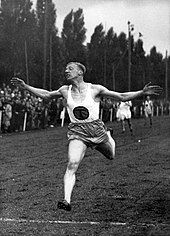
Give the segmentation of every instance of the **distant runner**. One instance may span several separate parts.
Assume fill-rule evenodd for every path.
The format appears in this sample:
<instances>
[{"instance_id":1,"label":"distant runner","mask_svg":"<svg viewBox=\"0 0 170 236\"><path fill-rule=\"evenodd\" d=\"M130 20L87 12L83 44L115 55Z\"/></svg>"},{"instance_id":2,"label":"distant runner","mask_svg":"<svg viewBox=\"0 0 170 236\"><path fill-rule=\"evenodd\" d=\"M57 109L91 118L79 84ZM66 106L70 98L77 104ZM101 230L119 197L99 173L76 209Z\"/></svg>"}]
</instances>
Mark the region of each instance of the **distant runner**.
<instances>
[{"instance_id":1,"label":"distant runner","mask_svg":"<svg viewBox=\"0 0 170 236\"><path fill-rule=\"evenodd\" d=\"M119 104L118 102L117 109L116 117L118 121L121 121L122 127L122 131L124 134L125 130L125 121L127 121L131 134L132 136L133 132L131 121L131 112L130 108L132 107L132 102L130 101L122 102L122 100Z\"/></svg>"},{"instance_id":2,"label":"distant runner","mask_svg":"<svg viewBox=\"0 0 170 236\"><path fill-rule=\"evenodd\" d=\"M150 96L147 96L146 99L143 104L144 104L144 108L145 118L145 126L147 123L147 118L149 118L150 126L151 128L152 126L153 121L152 123L153 109L153 103L150 99Z\"/></svg>"}]
</instances>

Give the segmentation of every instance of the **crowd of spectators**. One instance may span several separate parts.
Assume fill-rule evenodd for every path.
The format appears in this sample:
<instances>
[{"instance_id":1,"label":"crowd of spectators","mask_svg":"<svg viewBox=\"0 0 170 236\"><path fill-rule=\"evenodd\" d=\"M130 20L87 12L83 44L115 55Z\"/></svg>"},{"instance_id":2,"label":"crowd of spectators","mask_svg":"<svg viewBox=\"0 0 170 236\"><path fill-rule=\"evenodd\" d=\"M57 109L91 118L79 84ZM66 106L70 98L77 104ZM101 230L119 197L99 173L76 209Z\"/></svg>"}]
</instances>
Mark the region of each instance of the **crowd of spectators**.
<instances>
[{"instance_id":1,"label":"crowd of spectators","mask_svg":"<svg viewBox=\"0 0 170 236\"><path fill-rule=\"evenodd\" d=\"M25 130L42 129L49 127L53 127L61 125L61 113L64 107L64 103L62 98L52 99L47 102L43 101L41 98L37 97L25 90L21 90L17 87L10 87L9 85L3 84L0 88L0 132L4 133L11 132L17 132ZM110 99L104 99L101 101L100 112L100 118L105 122L116 119L116 103ZM153 104L154 104L154 115L170 115L170 103L168 102L155 100ZM132 117L141 117L144 113L143 111L142 100L133 102L132 111ZM66 113L65 122L69 122L67 111Z\"/></svg>"},{"instance_id":2,"label":"crowd of spectators","mask_svg":"<svg viewBox=\"0 0 170 236\"><path fill-rule=\"evenodd\" d=\"M8 85L3 84L3 85L0 89L0 129L2 133L11 132L16 132L23 131L24 121L26 122L25 126L25 130L39 129L43 129L50 126L52 127L56 126L60 124L60 114L63 108L63 102L61 98L53 99L48 102L44 102L41 98L35 96L27 91L21 90L20 91L18 87L12 88Z\"/></svg>"}]
</instances>

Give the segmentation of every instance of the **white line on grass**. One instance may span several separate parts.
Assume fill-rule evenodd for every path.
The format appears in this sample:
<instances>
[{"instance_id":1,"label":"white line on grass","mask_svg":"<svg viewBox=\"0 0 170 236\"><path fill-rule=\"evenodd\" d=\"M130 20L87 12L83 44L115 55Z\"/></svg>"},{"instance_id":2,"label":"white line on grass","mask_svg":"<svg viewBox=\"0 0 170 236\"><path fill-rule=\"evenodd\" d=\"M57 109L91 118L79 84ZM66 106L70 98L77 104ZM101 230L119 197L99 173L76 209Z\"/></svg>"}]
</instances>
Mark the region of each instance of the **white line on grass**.
<instances>
[{"instance_id":1,"label":"white line on grass","mask_svg":"<svg viewBox=\"0 0 170 236\"><path fill-rule=\"evenodd\" d=\"M7 222L24 223L29 223L48 224L48 223L53 224L85 224L94 225L109 224L111 226L134 226L132 225L139 226L152 226L154 227L159 225L164 226L168 225L167 224L157 223L159 224L147 223L130 224L126 222L104 222L86 221L71 221L53 220L36 220L22 219L4 218L0 218L0 221L3 222Z\"/></svg>"}]
</instances>

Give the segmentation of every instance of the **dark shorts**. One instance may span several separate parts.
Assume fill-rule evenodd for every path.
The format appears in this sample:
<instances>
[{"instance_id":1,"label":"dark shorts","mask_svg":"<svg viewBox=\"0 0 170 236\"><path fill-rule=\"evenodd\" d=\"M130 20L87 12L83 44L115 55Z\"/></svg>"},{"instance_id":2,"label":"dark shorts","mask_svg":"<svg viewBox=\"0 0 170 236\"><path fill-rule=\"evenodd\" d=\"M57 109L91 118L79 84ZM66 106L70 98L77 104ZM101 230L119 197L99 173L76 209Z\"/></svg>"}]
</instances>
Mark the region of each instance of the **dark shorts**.
<instances>
[{"instance_id":1,"label":"dark shorts","mask_svg":"<svg viewBox=\"0 0 170 236\"><path fill-rule=\"evenodd\" d=\"M94 121L85 123L70 123L68 127L68 131L67 136L68 136L68 140L79 139L77 140L82 140L86 145L91 147L94 146L98 145L98 144L107 142L108 140L107 129L103 122L99 119Z\"/></svg>"}]
</instances>

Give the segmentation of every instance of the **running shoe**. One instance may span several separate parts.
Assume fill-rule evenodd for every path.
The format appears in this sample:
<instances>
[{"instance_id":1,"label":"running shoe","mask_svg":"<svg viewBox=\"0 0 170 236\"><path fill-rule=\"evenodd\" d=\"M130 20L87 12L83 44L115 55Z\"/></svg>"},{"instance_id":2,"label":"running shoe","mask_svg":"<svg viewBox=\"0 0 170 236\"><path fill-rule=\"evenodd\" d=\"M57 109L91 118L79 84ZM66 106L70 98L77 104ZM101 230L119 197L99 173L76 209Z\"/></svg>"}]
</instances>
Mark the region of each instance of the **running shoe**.
<instances>
[{"instance_id":1,"label":"running shoe","mask_svg":"<svg viewBox=\"0 0 170 236\"><path fill-rule=\"evenodd\" d=\"M71 211L71 205L65 200L61 201L59 201L58 204L58 208L61 209L65 210L66 211Z\"/></svg>"}]
</instances>

